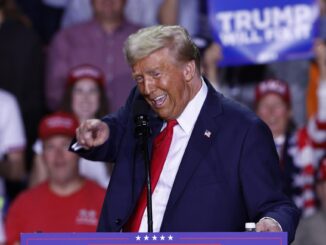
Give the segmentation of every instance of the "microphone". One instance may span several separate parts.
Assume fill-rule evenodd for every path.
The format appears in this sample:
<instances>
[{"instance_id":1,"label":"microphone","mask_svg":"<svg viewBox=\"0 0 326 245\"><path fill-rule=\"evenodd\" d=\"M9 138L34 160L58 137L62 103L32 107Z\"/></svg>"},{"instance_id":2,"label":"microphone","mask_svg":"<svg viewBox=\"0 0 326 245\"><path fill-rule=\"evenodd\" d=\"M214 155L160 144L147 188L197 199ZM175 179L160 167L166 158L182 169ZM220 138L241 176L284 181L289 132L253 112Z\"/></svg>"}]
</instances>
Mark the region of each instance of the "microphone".
<instances>
[{"instance_id":1,"label":"microphone","mask_svg":"<svg viewBox=\"0 0 326 245\"><path fill-rule=\"evenodd\" d=\"M147 138L150 134L151 133L148 120L148 113L150 109L150 108L149 104L145 101L143 99L139 98L140 99L135 100L133 111L135 126L135 136L138 138L143 137Z\"/></svg>"},{"instance_id":2,"label":"microphone","mask_svg":"<svg viewBox=\"0 0 326 245\"><path fill-rule=\"evenodd\" d=\"M148 139L151 133L148 120L148 114L150 107L148 103L142 98L139 98L134 101L133 113L135 124L135 134L136 138L139 138L143 155L145 167L146 184L147 192L147 214L148 232L153 232L153 228L152 199L151 195L152 191L151 180L150 168L150 164L148 148Z\"/></svg>"}]
</instances>

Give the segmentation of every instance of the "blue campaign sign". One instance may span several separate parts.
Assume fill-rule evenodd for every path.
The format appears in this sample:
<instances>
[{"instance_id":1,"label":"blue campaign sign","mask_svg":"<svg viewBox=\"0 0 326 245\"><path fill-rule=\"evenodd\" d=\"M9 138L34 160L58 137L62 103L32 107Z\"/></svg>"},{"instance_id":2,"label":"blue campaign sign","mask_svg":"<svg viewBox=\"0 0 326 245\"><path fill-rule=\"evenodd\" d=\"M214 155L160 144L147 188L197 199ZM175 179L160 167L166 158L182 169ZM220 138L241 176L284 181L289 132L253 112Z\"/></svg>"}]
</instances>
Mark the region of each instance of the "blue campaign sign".
<instances>
[{"instance_id":1,"label":"blue campaign sign","mask_svg":"<svg viewBox=\"0 0 326 245\"><path fill-rule=\"evenodd\" d=\"M266 63L278 60L303 59L312 57L312 47L314 39L317 33L317 22L319 11L317 0L247 0L243 1L239 0L229 0L225 1L207 0L209 15L209 21L211 25L214 39L221 44L223 52L223 59L220 64L222 66L230 65L257 64Z\"/></svg>"},{"instance_id":2,"label":"blue campaign sign","mask_svg":"<svg viewBox=\"0 0 326 245\"><path fill-rule=\"evenodd\" d=\"M203 232L201 233L26 233L21 235L21 245L55 245L59 244L64 245L96 245L113 244L136 245L140 244L153 245L157 244L174 245L194 244L207 245L215 244L216 245L287 245L287 233L281 232L277 233L255 232L235 232L221 233Z\"/></svg>"}]
</instances>

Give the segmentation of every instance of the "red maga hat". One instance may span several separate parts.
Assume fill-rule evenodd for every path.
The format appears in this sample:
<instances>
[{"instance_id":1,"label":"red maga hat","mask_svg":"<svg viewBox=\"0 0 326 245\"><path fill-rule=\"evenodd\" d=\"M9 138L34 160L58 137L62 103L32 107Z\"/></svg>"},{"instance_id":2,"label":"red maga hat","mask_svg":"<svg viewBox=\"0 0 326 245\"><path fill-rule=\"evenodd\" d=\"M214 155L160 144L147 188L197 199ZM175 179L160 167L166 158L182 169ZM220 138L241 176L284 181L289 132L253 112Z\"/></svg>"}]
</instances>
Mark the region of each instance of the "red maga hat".
<instances>
[{"instance_id":1,"label":"red maga hat","mask_svg":"<svg viewBox=\"0 0 326 245\"><path fill-rule=\"evenodd\" d=\"M290 105L290 92L289 87L287 83L280 80L273 79L269 79L261 82L256 86L255 91L255 103L257 104L260 100L262 98L266 95L272 93L279 95L283 100L285 102L289 105Z\"/></svg>"},{"instance_id":2,"label":"red maga hat","mask_svg":"<svg viewBox=\"0 0 326 245\"><path fill-rule=\"evenodd\" d=\"M105 82L104 73L98 68L92 65L88 64L83 64L73 68L69 71L68 78L68 85L72 86L76 82L81 79L88 78L93 80L99 84L100 86L104 87Z\"/></svg>"},{"instance_id":3,"label":"red maga hat","mask_svg":"<svg viewBox=\"0 0 326 245\"><path fill-rule=\"evenodd\" d=\"M43 140L55 135L63 135L71 137L74 137L76 128L79 126L79 123L75 117L71 114L63 112L57 112L44 117L41 121L39 127L39 137Z\"/></svg>"}]
</instances>

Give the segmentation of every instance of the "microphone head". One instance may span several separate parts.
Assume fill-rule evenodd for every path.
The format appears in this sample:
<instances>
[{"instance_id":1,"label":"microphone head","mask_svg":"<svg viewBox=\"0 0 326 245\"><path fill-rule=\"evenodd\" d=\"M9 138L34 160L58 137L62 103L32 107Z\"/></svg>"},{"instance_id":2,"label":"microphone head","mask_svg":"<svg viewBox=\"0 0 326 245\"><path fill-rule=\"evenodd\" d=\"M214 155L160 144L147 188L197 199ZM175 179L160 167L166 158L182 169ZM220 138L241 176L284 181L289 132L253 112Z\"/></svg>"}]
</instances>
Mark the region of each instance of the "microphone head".
<instances>
[{"instance_id":1,"label":"microphone head","mask_svg":"<svg viewBox=\"0 0 326 245\"><path fill-rule=\"evenodd\" d=\"M141 98L139 98L135 100L133 109L133 113L135 124L135 136L138 137L148 137L150 134L150 130L148 120L148 113L150 109L150 107L148 103L143 99Z\"/></svg>"}]
</instances>

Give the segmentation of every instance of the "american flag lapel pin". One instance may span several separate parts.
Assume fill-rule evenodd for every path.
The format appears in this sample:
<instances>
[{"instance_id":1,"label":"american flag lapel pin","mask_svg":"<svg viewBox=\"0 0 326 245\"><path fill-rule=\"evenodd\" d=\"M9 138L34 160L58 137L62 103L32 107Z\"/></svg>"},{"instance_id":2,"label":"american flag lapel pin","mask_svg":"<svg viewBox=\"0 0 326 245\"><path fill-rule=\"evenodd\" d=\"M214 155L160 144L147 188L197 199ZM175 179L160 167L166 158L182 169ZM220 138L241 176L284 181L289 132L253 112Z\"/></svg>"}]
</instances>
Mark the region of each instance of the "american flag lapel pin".
<instances>
[{"instance_id":1,"label":"american flag lapel pin","mask_svg":"<svg viewBox=\"0 0 326 245\"><path fill-rule=\"evenodd\" d=\"M204 135L205 136L208 138L212 137L211 136L211 132L209 130L205 130Z\"/></svg>"}]
</instances>

